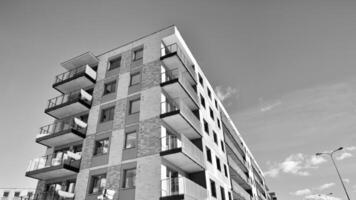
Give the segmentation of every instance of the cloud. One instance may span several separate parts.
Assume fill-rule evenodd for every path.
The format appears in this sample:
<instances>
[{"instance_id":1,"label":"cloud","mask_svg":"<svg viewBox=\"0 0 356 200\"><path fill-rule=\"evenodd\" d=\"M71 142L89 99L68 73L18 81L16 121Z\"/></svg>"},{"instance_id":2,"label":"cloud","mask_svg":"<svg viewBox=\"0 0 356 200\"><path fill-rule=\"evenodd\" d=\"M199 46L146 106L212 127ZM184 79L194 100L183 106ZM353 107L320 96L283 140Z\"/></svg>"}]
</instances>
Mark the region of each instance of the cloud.
<instances>
[{"instance_id":1,"label":"cloud","mask_svg":"<svg viewBox=\"0 0 356 200\"><path fill-rule=\"evenodd\" d=\"M309 189L300 189L302 190L298 190L294 192L290 193L290 194L298 196L302 196L306 195L311 194L311 190Z\"/></svg>"},{"instance_id":2,"label":"cloud","mask_svg":"<svg viewBox=\"0 0 356 200\"><path fill-rule=\"evenodd\" d=\"M349 151L353 151L356 150L356 146L351 146L349 147L345 147L345 150Z\"/></svg>"},{"instance_id":3,"label":"cloud","mask_svg":"<svg viewBox=\"0 0 356 200\"><path fill-rule=\"evenodd\" d=\"M279 163L268 164L270 165L269 171L264 172L265 175L273 178L278 176L280 173L291 174L299 176L309 176L310 174L309 169L314 169L318 168L319 165L327 161L326 160L325 158L307 155L303 155L302 153L296 153L298 154L293 154L289 156L283 161Z\"/></svg>"},{"instance_id":4,"label":"cloud","mask_svg":"<svg viewBox=\"0 0 356 200\"><path fill-rule=\"evenodd\" d=\"M217 97L222 101L223 101L233 96L234 95L236 95L236 99L238 96L238 90L229 86L225 88L224 88L221 86L217 86L215 90L216 92Z\"/></svg>"},{"instance_id":5,"label":"cloud","mask_svg":"<svg viewBox=\"0 0 356 200\"><path fill-rule=\"evenodd\" d=\"M348 152L344 152L339 156L335 158L338 160L344 160L345 159L354 156L350 153Z\"/></svg>"},{"instance_id":6,"label":"cloud","mask_svg":"<svg viewBox=\"0 0 356 200\"><path fill-rule=\"evenodd\" d=\"M329 196L331 195L319 194L315 194L311 195L305 196L305 199L318 200L341 200L341 198L335 197Z\"/></svg>"},{"instance_id":7,"label":"cloud","mask_svg":"<svg viewBox=\"0 0 356 200\"><path fill-rule=\"evenodd\" d=\"M336 184L332 182L330 183L326 183L318 187L317 189L322 190L324 190L331 187L335 185Z\"/></svg>"},{"instance_id":8,"label":"cloud","mask_svg":"<svg viewBox=\"0 0 356 200\"><path fill-rule=\"evenodd\" d=\"M260 111L263 112L269 111L282 104L283 103L279 100L275 102L270 104L265 105L261 105ZM263 104L263 102L264 101L260 99L261 102L259 103Z\"/></svg>"},{"instance_id":9,"label":"cloud","mask_svg":"<svg viewBox=\"0 0 356 200\"><path fill-rule=\"evenodd\" d=\"M350 179L346 178L343 178L343 181L346 183L350 183Z\"/></svg>"}]
</instances>

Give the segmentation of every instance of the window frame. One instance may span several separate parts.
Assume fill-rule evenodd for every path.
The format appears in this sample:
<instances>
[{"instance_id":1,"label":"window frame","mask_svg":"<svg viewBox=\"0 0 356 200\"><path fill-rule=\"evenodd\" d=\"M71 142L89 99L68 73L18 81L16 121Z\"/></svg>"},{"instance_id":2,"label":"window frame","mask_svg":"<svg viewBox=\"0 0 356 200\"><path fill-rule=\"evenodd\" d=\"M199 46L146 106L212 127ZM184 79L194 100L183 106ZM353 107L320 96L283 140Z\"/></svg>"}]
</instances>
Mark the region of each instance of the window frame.
<instances>
[{"instance_id":1,"label":"window frame","mask_svg":"<svg viewBox=\"0 0 356 200\"><path fill-rule=\"evenodd\" d=\"M141 97L129 100L129 107L128 114L131 115L135 114L140 113L140 104L141 98L139 98ZM138 111L133 112L132 109L133 106L132 106L134 102L138 102L139 103L138 110Z\"/></svg>"},{"instance_id":2,"label":"window frame","mask_svg":"<svg viewBox=\"0 0 356 200\"><path fill-rule=\"evenodd\" d=\"M141 83L141 72L139 72L141 71L130 74L130 81L129 86L133 86L138 85ZM132 80L134 80L133 77L138 75L139 77L139 79L137 83L133 83Z\"/></svg>"},{"instance_id":3,"label":"window frame","mask_svg":"<svg viewBox=\"0 0 356 200\"><path fill-rule=\"evenodd\" d=\"M106 83L104 83L104 87L103 96L110 94L115 93L117 88L117 80L114 80ZM108 91L107 88L108 85L112 91Z\"/></svg>"},{"instance_id":4,"label":"window frame","mask_svg":"<svg viewBox=\"0 0 356 200\"><path fill-rule=\"evenodd\" d=\"M144 50L144 48L142 47L140 47L138 48L134 50L133 49L133 54L132 61L137 62L135 61L143 60ZM139 57L137 57L138 52L142 52L142 55Z\"/></svg>"},{"instance_id":5,"label":"window frame","mask_svg":"<svg viewBox=\"0 0 356 200\"><path fill-rule=\"evenodd\" d=\"M105 138L96 140L95 139L94 149L93 156L97 156L106 155L109 153L110 142L110 138L108 137ZM106 145L107 145L106 148L107 148L107 152L104 153L103 150L105 146ZM99 148L98 145L99 143L100 145L102 141L103 142L101 147ZM99 153L98 150L98 149L102 149L101 150ZM104 142L107 141L107 144Z\"/></svg>"},{"instance_id":6,"label":"window frame","mask_svg":"<svg viewBox=\"0 0 356 200\"><path fill-rule=\"evenodd\" d=\"M124 169L123 172L123 181L122 188L125 189L131 189L136 187L136 179L137 173L136 168L127 168L129 169ZM128 186L130 185L126 185L130 182L127 175L129 171L133 171L135 172L134 176L130 176L128 177L132 178L131 183L134 185Z\"/></svg>"},{"instance_id":7,"label":"window frame","mask_svg":"<svg viewBox=\"0 0 356 200\"><path fill-rule=\"evenodd\" d=\"M102 193L102 192L105 188L105 186L101 187L102 183L102 180L105 179L105 185L106 185L107 174L105 173L101 174L99 174L91 175L89 189L89 194L98 194ZM94 189L96 185L98 185L99 183L98 191L96 192L94 192ZM96 181L94 180L97 179Z\"/></svg>"},{"instance_id":8,"label":"window frame","mask_svg":"<svg viewBox=\"0 0 356 200\"><path fill-rule=\"evenodd\" d=\"M122 56L120 54L120 56L113 58L112 58L108 61L109 65L108 63L108 67L107 71L111 71L115 69L117 69L121 67ZM110 67L112 66L112 62L115 61L116 61L119 60L119 65L114 67Z\"/></svg>"},{"instance_id":9,"label":"window frame","mask_svg":"<svg viewBox=\"0 0 356 200\"><path fill-rule=\"evenodd\" d=\"M107 122L112 121L114 120L115 110L115 106L109 106L111 107L103 108L102 108L100 116L100 123L104 123ZM108 119L105 119L104 121L104 115L106 114L103 114L107 112L109 111Z\"/></svg>"},{"instance_id":10,"label":"window frame","mask_svg":"<svg viewBox=\"0 0 356 200\"><path fill-rule=\"evenodd\" d=\"M137 130L132 130L134 131L129 131L125 133L125 138L124 149L129 149L136 148L137 146ZM135 138L134 145L131 147L127 147L128 143L128 135L133 135L133 134L135 135L134 140Z\"/></svg>"}]
</instances>

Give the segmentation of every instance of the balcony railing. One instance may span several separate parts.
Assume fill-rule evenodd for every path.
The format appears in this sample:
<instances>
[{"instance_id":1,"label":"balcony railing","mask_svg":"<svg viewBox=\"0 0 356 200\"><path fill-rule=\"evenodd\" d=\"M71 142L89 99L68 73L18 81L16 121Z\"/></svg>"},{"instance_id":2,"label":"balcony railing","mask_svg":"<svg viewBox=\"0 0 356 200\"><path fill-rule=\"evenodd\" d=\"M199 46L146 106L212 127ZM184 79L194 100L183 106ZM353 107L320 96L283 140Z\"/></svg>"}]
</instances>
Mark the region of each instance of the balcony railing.
<instances>
[{"instance_id":1,"label":"balcony railing","mask_svg":"<svg viewBox=\"0 0 356 200\"><path fill-rule=\"evenodd\" d=\"M59 189L60 190L56 190L38 193L33 197L33 200L66 200L73 199L74 197L74 191L71 192L63 191Z\"/></svg>"},{"instance_id":2,"label":"balcony railing","mask_svg":"<svg viewBox=\"0 0 356 200\"><path fill-rule=\"evenodd\" d=\"M185 67L189 72L192 76L193 77L195 77L195 73L193 67L193 65L190 60L183 51L183 50L180 49L177 43L173 43L173 44L168 45L161 48L161 58L171 54L176 54Z\"/></svg>"},{"instance_id":3,"label":"balcony railing","mask_svg":"<svg viewBox=\"0 0 356 200\"><path fill-rule=\"evenodd\" d=\"M53 98L48 101L47 109L49 109L59 105L68 103L75 102L79 100L82 100L90 104L92 100L92 96L87 92L85 90L81 89L80 91L76 91L63 95Z\"/></svg>"},{"instance_id":4,"label":"balcony railing","mask_svg":"<svg viewBox=\"0 0 356 200\"><path fill-rule=\"evenodd\" d=\"M87 133L86 132L87 124L79 119L77 118L75 118L73 119L61 121L57 121L54 123L44 126L40 128L40 132L36 137L37 139L40 138L58 133L65 131L71 130L75 130L83 134Z\"/></svg>"},{"instance_id":5,"label":"balcony railing","mask_svg":"<svg viewBox=\"0 0 356 200\"><path fill-rule=\"evenodd\" d=\"M207 199L206 198L207 196L206 189L202 187L194 182L184 177L180 176L172 178L169 178L161 180L161 196L163 197L179 195L184 195L184 199L195 200Z\"/></svg>"},{"instance_id":6,"label":"balcony railing","mask_svg":"<svg viewBox=\"0 0 356 200\"><path fill-rule=\"evenodd\" d=\"M232 179L231 181L233 193L234 194L234 198L232 199L237 200L241 200L239 199L246 200L252 200L252 198L250 194L243 188L234 180ZM237 195L237 199L236 197Z\"/></svg>"},{"instance_id":7,"label":"balcony railing","mask_svg":"<svg viewBox=\"0 0 356 200\"><path fill-rule=\"evenodd\" d=\"M53 167L62 165L64 164L79 169L80 163L81 158L80 153L76 153L70 152L68 150L67 154L62 152L48 155L42 157L31 160L26 172L29 172L41 169Z\"/></svg>"},{"instance_id":8,"label":"balcony railing","mask_svg":"<svg viewBox=\"0 0 356 200\"><path fill-rule=\"evenodd\" d=\"M96 73L89 65L86 65L79 67L66 72L60 74L56 76L54 84L57 84L65 81L70 79L74 77L77 77L81 75L88 74L91 78L95 80L96 78Z\"/></svg>"}]
</instances>

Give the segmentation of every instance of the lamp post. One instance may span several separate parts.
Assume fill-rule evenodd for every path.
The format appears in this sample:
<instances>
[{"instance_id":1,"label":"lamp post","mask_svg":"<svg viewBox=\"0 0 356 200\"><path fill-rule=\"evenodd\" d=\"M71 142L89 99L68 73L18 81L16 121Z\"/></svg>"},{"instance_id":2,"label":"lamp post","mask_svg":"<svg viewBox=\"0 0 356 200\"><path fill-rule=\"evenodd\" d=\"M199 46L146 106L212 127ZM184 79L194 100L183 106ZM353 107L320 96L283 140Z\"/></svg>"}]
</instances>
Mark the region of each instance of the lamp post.
<instances>
[{"instance_id":1,"label":"lamp post","mask_svg":"<svg viewBox=\"0 0 356 200\"><path fill-rule=\"evenodd\" d=\"M347 190L345 186L342 178L341 177L340 173L334 160L333 155L334 153L343 149L343 147L339 147L339 148L334 150L330 152L328 152L316 153L316 156L326 155L330 156L330 157L335 168L337 172L337 173L342 185L348 200L350 200L350 198L348 194Z\"/></svg>"}]
</instances>

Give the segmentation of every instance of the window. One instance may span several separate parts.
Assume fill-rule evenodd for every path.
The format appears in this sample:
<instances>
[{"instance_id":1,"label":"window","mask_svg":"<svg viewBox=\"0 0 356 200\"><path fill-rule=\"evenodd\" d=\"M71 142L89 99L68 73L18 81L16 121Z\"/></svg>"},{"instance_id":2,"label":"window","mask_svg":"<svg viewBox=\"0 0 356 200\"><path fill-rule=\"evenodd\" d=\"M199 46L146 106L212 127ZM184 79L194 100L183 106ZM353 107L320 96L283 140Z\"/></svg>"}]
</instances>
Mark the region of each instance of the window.
<instances>
[{"instance_id":1,"label":"window","mask_svg":"<svg viewBox=\"0 0 356 200\"><path fill-rule=\"evenodd\" d=\"M107 154L109 149L109 138L104 138L106 139L99 140L95 142L95 146L94 155L100 155Z\"/></svg>"},{"instance_id":2,"label":"window","mask_svg":"<svg viewBox=\"0 0 356 200\"><path fill-rule=\"evenodd\" d=\"M89 191L90 194L98 194L102 193L103 189L105 188L106 182L106 174L103 174L99 175L95 175L91 177L91 181Z\"/></svg>"},{"instance_id":3,"label":"window","mask_svg":"<svg viewBox=\"0 0 356 200\"><path fill-rule=\"evenodd\" d=\"M228 192L228 196L229 200L232 200L232 197L231 192Z\"/></svg>"},{"instance_id":4,"label":"window","mask_svg":"<svg viewBox=\"0 0 356 200\"><path fill-rule=\"evenodd\" d=\"M102 110L100 120L101 123L113 120L114 116L114 107L115 109L114 105L113 107L106 108Z\"/></svg>"},{"instance_id":5,"label":"window","mask_svg":"<svg viewBox=\"0 0 356 200\"><path fill-rule=\"evenodd\" d=\"M216 158L216 162L217 168L220 172L221 170L220 159L217 157Z\"/></svg>"},{"instance_id":6,"label":"window","mask_svg":"<svg viewBox=\"0 0 356 200\"><path fill-rule=\"evenodd\" d=\"M113 59L109 61L109 65L108 69L109 71L120 67L121 63L121 55L120 57Z\"/></svg>"},{"instance_id":7,"label":"window","mask_svg":"<svg viewBox=\"0 0 356 200\"><path fill-rule=\"evenodd\" d=\"M224 163L224 173L227 178L228 176L227 167Z\"/></svg>"},{"instance_id":8,"label":"window","mask_svg":"<svg viewBox=\"0 0 356 200\"><path fill-rule=\"evenodd\" d=\"M203 87L204 86L203 79L199 73L198 74L199 78L199 82L202 86Z\"/></svg>"},{"instance_id":9,"label":"window","mask_svg":"<svg viewBox=\"0 0 356 200\"><path fill-rule=\"evenodd\" d=\"M11 192L8 191L4 191L3 193L3 197L9 197L9 193Z\"/></svg>"},{"instance_id":10,"label":"window","mask_svg":"<svg viewBox=\"0 0 356 200\"><path fill-rule=\"evenodd\" d=\"M221 149L224 153L225 152L224 143L221 139L221 143L220 141L221 145Z\"/></svg>"},{"instance_id":11,"label":"window","mask_svg":"<svg viewBox=\"0 0 356 200\"><path fill-rule=\"evenodd\" d=\"M214 141L218 146L218 140L217 135L215 131L213 131L213 137Z\"/></svg>"},{"instance_id":12,"label":"window","mask_svg":"<svg viewBox=\"0 0 356 200\"><path fill-rule=\"evenodd\" d=\"M20 192L18 191L17 191L14 193L14 197L19 197L20 196Z\"/></svg>"},{"instance_id":13,"label":"window","mask_svg":"<svg viewBox=\"0 0 356 200\"><path fill-rule=\"evenodd\" d=\"M218 111L218 104L216 99L214 100L215 102L215 106Z\"/></svg>"},{"instance_id":14,"label":"window","mask_svg":"<svg viewBox=\"0 0 356 200\"><path fill-rule=\"evenodd\" d=\"M221 198L221 200L226 200L225 197L225 192L224 188L220 186Z\"/></svg>"},{"instance_id":15,"label":"window","mask_svg":"<svg viewBox=\"0 0 356 200\"><path fill-rule=\"evenodd\" d=\"M211 150L207 147L206 148L206 153L207 159L211 164L212 162Z\"/></svg>"},{"instance_id":16,"label":"window","mask_svg":"<svg viewBox=\"0 0 356 200\"><path fill-rule=\"evenodd\" d=\"M210 183L211 195L216 198L217 197L216 193L216 189L215 182L214 181L210 179Z\"/></svg>"},{"instance_id":17,"label":"window","mask_svg":"<svg viewBox=\"0 0 356 200\"><path fill-rule=\"evenodd\" d=\"M135 186L136 171L135 167L134 169L128 169L124 170L124 179L123 188L134 188Z\"/></svg>"},{"instance_id":18,"label":"window","mask_svg":"<svg viewBox=\"0 0 356 200\"><path fill-rule=\"evenodd\" d=\"M126 133L125 138L125 149L134 148L136 147L136 131L132 131L134 132L130 132Z\"/></svg>"},{"instance_id":19,"label":"window","mask_svg":"<svg viewBox=\"0 0 356 200\"><path fill-rule=\"evenodd\" d=\"M106 83L104 85L104 91L103 95L104 95L116 92L116 80L108 83Z\"/></svg>"},{"instance_id":20,"label":"window","mask_svg":"<svg viewBox=\"0 0 356 200\"><path fill-rule=\"evenodd\" d=\"M143 59L143 48L138 48L140 49L134 50L133 57L133 61L137 61Z\"/></svg>"},{"instance_id":21,"label":"window","mask_svg":"<svg viewBox=\"0 0 356 200\"><path fill-rule=\"evenodd\" d=\"M138 73L131 74L130 77L130 86L132 86L140 84L141 80L141 76L140 72L136 72Z\"/></svg>"},{"instance_id":22,"label":"window","mask_svg":"<svg viewBox=\"0 0 356 200\"><path fill-rule=\"evenodd\" d=\"M213 98L211 96L211 92L209 88L207 88L207 92L210 99Z\"/></svg>"},{"instance_id":23,"label":"window","mask_svg":"<svg viewBox=\"0 0 356 200\"><path fill-rule=\"evenodd\" d=\"M221 126L220 121L217 117L217 124L219 128L220 130L221 128Z\"/></svg>"},{"instance_id":24,"label":"window","mask_svg":"<svg viewBox=\"0 0 356 200\"><path fill-rule=\"evenodd\" d=\"M140 109L140 98L139 98L137 99L136 99L129 101L129 107L130 105L129 110L129 114L132 114L139 113Z\"/></svg>"},{"instance_id":25,"label":"window","mask_svg":"<svg viewBox=\"0 0 356 200\"><path fill-rule=\"evenodd\" d=\"M27 195L27 197L32 197L33 196L33 192L28 192Z\"/></svg>"},{"instance_id":26,"label":"window","mask_svg":"<svg viewBox=\"0 0 356 200\"><path fill-rule=\"evenodd\" d=\"M212 109L210 108L209 107L210 111L210 116L214 121L214 113Z\"/></svg>"},{"instance_id":27,"label":"window","mask_svg":"<svg viewBox=\"0 0 356 200\"><path fill-rule=\"evenodd\" d=\"M207 122L203 119L204 123L204 130L209 136L209 127Z\"/></svg>"},{"instance_id":28,"label":"window","mask_svg":"<svg viewBox=\"0 0 356 200\"><path fill-rule=\"evenodd\" d=\"M205 108L205 98L200 94L201 105Z\"/></svg>"}]
</instances>

